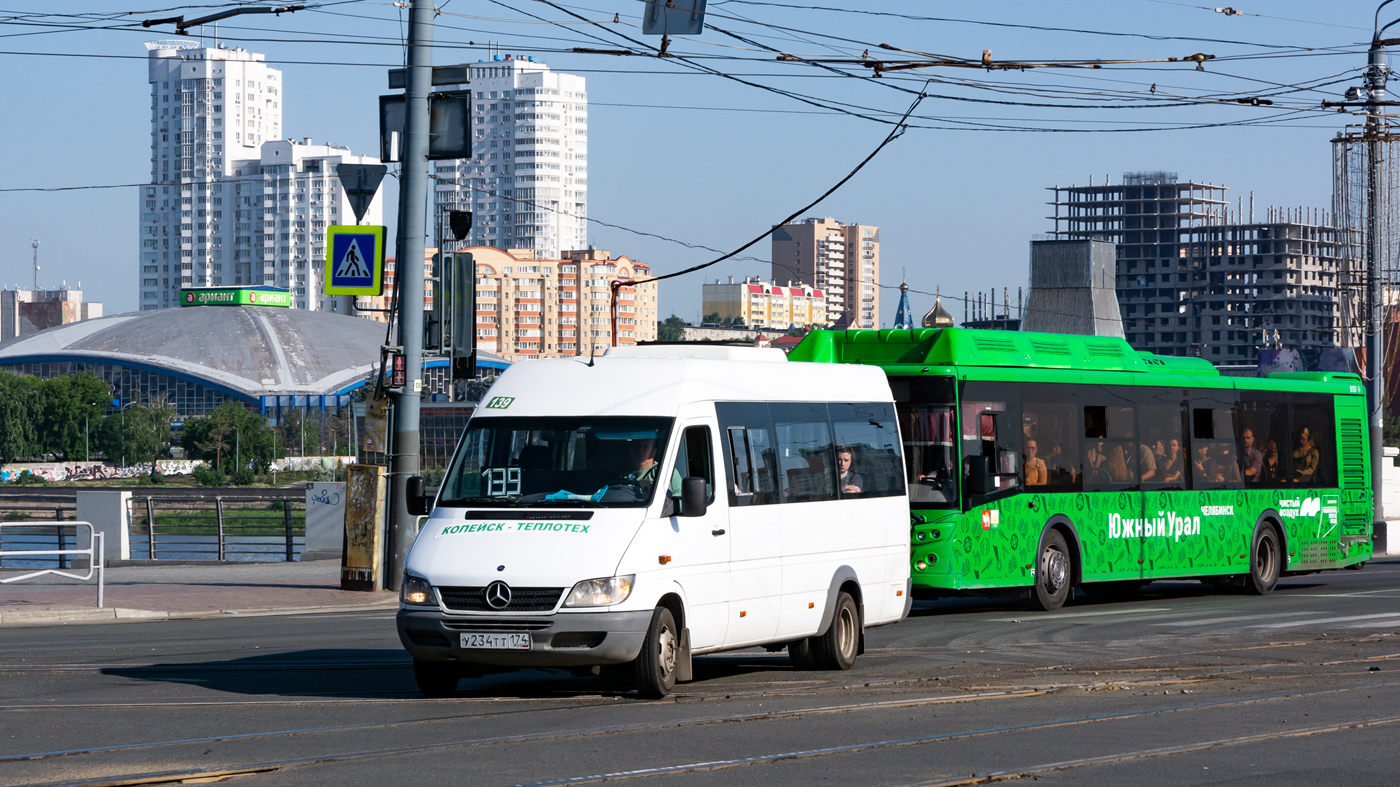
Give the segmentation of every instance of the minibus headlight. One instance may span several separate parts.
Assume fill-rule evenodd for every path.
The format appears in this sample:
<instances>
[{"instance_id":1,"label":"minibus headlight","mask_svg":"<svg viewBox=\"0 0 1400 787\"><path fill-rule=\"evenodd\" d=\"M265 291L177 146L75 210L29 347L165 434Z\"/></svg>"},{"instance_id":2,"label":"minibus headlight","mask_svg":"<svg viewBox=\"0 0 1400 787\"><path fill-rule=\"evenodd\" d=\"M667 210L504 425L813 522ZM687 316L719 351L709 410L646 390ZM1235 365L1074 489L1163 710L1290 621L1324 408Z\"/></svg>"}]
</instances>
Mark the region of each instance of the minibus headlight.
<instances>
[{"instance_id":1,"label":"minibus headlight","mask_svg":"<svg viewBox=\"0 0 1400 787\"><path fill-rule=\"evenodd\" d=\"M604 606L619 604L626 600L630 594L635 575L580 581L572 589L564 605L568 607L581 607Z\"/></svg>"},{"instance_id":2,"label":"minibus headlight","mask_svg":"<svg viewBox=\"0 0 1400 787\"><path fill-rule=\"evenodd\" d=\"M401 590L400 601L406 604L415 605L437 606L432 587L425 579L411 575L405 573Z\"/></svg>"}]
</instances>

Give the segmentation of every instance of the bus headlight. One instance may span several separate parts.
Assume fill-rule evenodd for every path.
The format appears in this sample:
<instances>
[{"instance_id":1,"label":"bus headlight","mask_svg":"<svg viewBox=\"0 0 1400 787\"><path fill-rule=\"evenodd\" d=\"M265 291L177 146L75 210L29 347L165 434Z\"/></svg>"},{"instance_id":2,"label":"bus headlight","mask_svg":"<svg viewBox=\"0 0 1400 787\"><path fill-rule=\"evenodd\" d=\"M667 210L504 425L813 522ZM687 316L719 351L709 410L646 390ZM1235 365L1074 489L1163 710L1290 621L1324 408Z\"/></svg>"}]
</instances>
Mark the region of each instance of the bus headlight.
<instances>
[{"instance_id":1,"label":"bus headlight","mask_svg":"<svg viewBox=\"0 0 1400 787\"><path fill-rule=\"evenodd\" d=\"M414 605L437 606L433 591L427 580L405 573L401 590L400 601L406 604Z\"/></svg>"},{"instance_id":2,"label":"bus headlight","mask_svg":"<svg viewBox=\"0 0 1400 787\"><path fill-rule=\"evenodd\" d=\"M565 607L581 607L604 606L619 604L626 600L630 594L635 574L616 577L580 581L574 586L565 602Z\"/></svg>"}]
</instances>

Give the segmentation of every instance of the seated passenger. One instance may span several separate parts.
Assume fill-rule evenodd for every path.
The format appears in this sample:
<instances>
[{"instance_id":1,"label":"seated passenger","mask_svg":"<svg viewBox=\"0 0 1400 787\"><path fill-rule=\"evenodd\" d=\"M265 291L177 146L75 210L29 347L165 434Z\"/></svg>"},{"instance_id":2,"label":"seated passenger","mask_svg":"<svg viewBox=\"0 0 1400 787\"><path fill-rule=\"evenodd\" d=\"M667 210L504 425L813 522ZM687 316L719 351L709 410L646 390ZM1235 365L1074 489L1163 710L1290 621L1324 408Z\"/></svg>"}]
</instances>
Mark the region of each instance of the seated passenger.
<instances>
[{"instance_id":1,"label":"seated passenger","mask_svg":"<svg viewBox=\"0 0 1400 787\"><path fill-rule=\"evenodd\" d=\"M1180 441L1174 438L1169 441L1165 473L1162 479L1162 483L1175 484L1181 484L1183 480L1183 467Z\"/></svg>"},{"instance_id":2,"label":"seated passenger","mask_svg":"<svg viewBox=\"0 0 1400 787\"><path fill-rule=\"evenodd\" d=\"M1126 460L1126 456L1123 446L1115 445L1112 450L1106 463L1108 472L1113 481L1117 483L1128 483L1133 481Z\"/></svg>"},{"instance_id":3,"label":"seated passenger","mask_svg":"<svg viewBox=\"0 0 1400 787\"><path fill-rule=\"evenodd\" d=\"M1244 464L1244 478L1247 483L1254 486L1259 484L1263 476L1263 471L1264 458L1263 454L1256 445L1253 429L1245 428L1242 434L1244 446L1243 456Z\"/></svg>"},{"instance_id":4,"label":"seated passenger","mask_svg":"<svg viewBox=\"0 0 1400 787\"><path fill-rule=\"evenodd\" d=\"M836 449L836 459L838 474L838 481L837 485L842 495L851 494L858 494L863 491L864 481L861 475L852 471L853 452L850 447L842 445Z\"/></svg>"},{"instance_id":5,"label":"seated passenger","mask_svg":"<svg viewBox=\"0 0 1400 787\"><path fill-rule=\"evenodd\" d=\"M1038 486L1048 484L1048 472L1045 462L1037 456L1038 446L1036 440L1027 440L1025 444L1026 448L1026 458L1024 464L1025 477L1027 486Z\"/></svg>"},{"instance_id":6,"label":"seated passenger","mask_svg":"<svg viewBox=\"0 0 1400 787\"><path fill-rule=\"evenodd\" d=\"M1144 443L1139 445L1139 465L1141 472L1141 481L1146 482L1155 481L1159 480L1157 476L1157 470L1155 458L1153 450L1150 446Z\"/></svg>"},{"instance_id":7,"label":"seated passenger","mask_svg":"<svg viewBox=\"0 0 1400 787\"><path fill-rule=\"evenodd\" d=\"M1318 467L1320 453L1312 440L1310 430L1304 426L1299 437L1299 447L1293 453L1295 481L1301 484L1310 484Z\"/></svg>"}]
</instances>

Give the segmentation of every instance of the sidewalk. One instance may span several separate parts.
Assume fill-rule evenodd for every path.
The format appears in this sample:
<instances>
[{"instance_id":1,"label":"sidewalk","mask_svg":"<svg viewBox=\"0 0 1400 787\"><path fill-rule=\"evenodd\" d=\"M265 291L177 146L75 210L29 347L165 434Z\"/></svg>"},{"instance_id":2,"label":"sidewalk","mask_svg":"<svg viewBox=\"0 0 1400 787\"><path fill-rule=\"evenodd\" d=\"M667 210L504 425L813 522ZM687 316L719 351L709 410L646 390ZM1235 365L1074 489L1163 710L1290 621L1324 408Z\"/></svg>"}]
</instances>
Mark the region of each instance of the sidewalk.
<instances>
[{"instance_id":1,"label":"sidewalk","mask_svg":"<svg viewBox=\"0 0 1400 787\"><path fill-rule=\"evenodd\" d=\"M0 625L47 625L88 622L214 617L238 614L283 614L292 612L391 609L396 605L396 594L343 591L339 588L339 560L322 560L305 562L247 563L228 562L188 565L126 566L106 569L104 609L96 609L96 581L81 582L51 575L0 586ZM8 567L0 571L0 580L26 572Z\"/></svg>"}]
</instances>

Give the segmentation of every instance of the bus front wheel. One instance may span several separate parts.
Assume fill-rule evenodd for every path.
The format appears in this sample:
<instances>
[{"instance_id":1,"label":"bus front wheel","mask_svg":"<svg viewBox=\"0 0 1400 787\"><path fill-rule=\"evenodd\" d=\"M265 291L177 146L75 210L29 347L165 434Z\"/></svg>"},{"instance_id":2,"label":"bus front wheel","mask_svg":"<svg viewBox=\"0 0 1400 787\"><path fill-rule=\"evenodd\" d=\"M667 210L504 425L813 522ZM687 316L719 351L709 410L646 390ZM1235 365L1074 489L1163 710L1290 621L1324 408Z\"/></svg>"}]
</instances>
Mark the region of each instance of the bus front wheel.
<instances>
[{"instance_id":1,"label":"bus front wheel","mask_svg":"<svg viewBox=\"0 0 1400 787\"><path fill-rule=\"evenodd\" d=\"M1275 589L1280 575L1281 567L1281 551L1277 533L1270 523L1262 522L1256 528L1253 539L1250 562L1250 571L1245 582L1245 590L1252 595L1266 595Z\"/></svg>"},{"instance_id":2,"label":"bus front wheel","mask_svg":"<svg viewBox=\"0 0 1400 787\"><path fill-rule=\"evenodd\" d=\"M1057 530L1047 530L1041 541L1036 562L1034 587L1031 594L1030 603L1036 610L1051 611L1061 608L1068 599L1072 591L1073 568L1071 555L1063 535Z\"/></svg>"}]
</instances>

